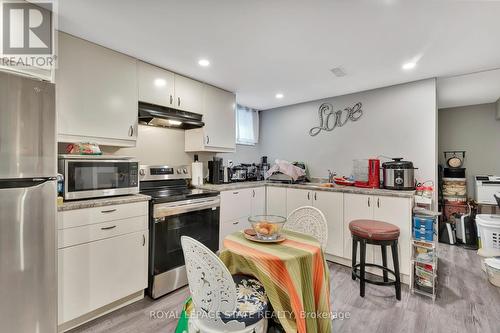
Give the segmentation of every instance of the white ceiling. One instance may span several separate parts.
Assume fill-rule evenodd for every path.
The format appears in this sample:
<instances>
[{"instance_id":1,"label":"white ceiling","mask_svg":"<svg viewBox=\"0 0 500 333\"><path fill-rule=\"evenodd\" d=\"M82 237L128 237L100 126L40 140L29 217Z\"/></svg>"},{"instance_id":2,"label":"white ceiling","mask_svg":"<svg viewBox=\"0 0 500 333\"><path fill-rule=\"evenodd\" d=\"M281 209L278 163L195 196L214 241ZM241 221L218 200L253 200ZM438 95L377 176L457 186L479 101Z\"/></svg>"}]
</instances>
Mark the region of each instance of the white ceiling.
<instances>
[{"instance_id":1,"label":"white ceiling","mask_svg":"<svg viewBox=\"0 0 500 333\"><path fill-rule=\"evenodd\" d=\"M256 108L264 109L437 76L447 76L500 67L500 1L390 0L369 1L299 0L182 0L59 0L59 28L64 31L172 70L235 92L239 103ZM418 65L414 70L406 72L401 69L402 63L417 59ZM340 65L348 74L338 79L329 70ZM196 63L201 57L211 60L211 67L203 68ZM278 101L274 95L280 91L285 97Z\"/></svg>"},{"instance_id":2,"label":"white ceiling","mask_svg":"<svg viewBox=\"0 0 500 333\"><path fill-rule=\"evenodd\" d=\"M465 75L443 78L438 79L438 104L439 108L446 108L473 105L496 102L500 97L500 69L496 70L482 72Z\"/></svg>"}]
</instances>

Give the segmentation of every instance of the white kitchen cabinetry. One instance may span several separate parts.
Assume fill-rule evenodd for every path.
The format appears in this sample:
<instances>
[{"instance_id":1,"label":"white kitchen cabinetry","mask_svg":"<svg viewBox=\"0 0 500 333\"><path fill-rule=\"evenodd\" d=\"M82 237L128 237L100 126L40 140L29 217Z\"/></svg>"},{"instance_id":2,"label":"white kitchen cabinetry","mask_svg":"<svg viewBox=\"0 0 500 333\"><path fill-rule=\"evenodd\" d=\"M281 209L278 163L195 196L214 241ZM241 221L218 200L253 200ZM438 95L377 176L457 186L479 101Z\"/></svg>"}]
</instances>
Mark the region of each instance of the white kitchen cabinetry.
<instances>
[{"instance_id":1,"label":"white kitchen cabinetry","mask_svg":"<svg viewBox=\"0 0 500 333\"><path fill-rule=\"evenodd\" d=\"M174 107L175 93L174 87L175 81L175 74L163 69L144 62L138 61L137 69L138 73L138 87L139 101L153 104L168 107Z\"/></svg>"},{"instance_id":2,"label":"white kitchen cabinetry","mask_svg":"<svg viewBox=\"0 0 500 333\"><path fill-rule=\"evenodd\" d=\"M68 325L70 321L72 327L84 321L98 316L108 311L106 307L112 304L116 308L119 304L114 303L137 293L142 294L147 285L148 253L148 202L135 203L58 212L58 321L59 325Z\"/></svg>"},{"instance_id":3,"label":"white kitchen cabinetry","mask_svg":"<svg viewBox=\"0 0 500 333\"><path fill-rule=\"evenodd\" d=\"M352 257L352 239L349 227L349 223L354 220L361 219L373 219L373 196L369 195L353 194L345 193L344 196L344 258L351 259ZM373 251L371 245L367 245L366 256L366 263L373 263ZM358 253L357 257L359 262L359 245L358 248Z\"/></svg>"},{"instance_id":4,"label":"white kitchen cabinetry","mask_svg":"<svg viewBox=\"0 0 500 333\"><path fill-rule=\"evenodd\" d=\"M203 113L204 84L198 81L193 80L189 78L176 74L175 75L175 93L174 108L190 112L199 113L197 114Z\"/></svg>"},{"instance_id":5,"label":"white kitchen cabinetry","mask_svg":"<svg viewBox=\"0 0 500 333\"><path fill-rule=\"evenodd\" d=\"M167 107L201 114L203 110L203 101L204 85L203 83L171 72L166 70L144 62L138 61L137 69L138 77L139 101Z\"/></svg>"},{"instance_id":6,"label":"white kitchen cabinetry","mask_svg":"<svg viewBox=\"0 0 500 333\"><path fill-rule=\"evenodd\" d=\"M252 190L251 211L251 215L255 216L256 215L265 215L266 213L266 191L265 187L259 187L257 188L253 188Z\"/></svg>"},{"instance_id":7,"label":"white kitchen cabinetry","mask_svg":"<svg viewBox=\"0 0 500 333\"><path fill-rule=\"evenodd\" d=\"M399 254L399 260L400 272L403 274L410 275L411 246L409 245L411 242L411 230L412 210L413 204L412 200L407 198L389 197L378 196L374 198L374 219L394 224L400 228L400 234L398 242ZM374 251L374 259L375 263L382 265L381 251ZM393 264L392 253L388 247L387 254L388 266L393 270Z\"/></svg>"},{"instance_id":8,"label":"white kitchen cabinetry","mask_svg":"<svg viewBox=\"0 0 500 333\"><path fill-rule=\"evenodd\" d=\"M222 248L224 238L231 233L249 228L252 228L247 218L252 215L261 215L265 213L265 187L258 187L256 188L248 188L221 192L221 207L220 218L219 241L219 248Z\"/></svg>"},{"instance_id":9,"label":"white kitchen cabinetry","mask_svg":"<svg viewBox=\"0 0 500 333\"><path fill-rule=\"evenodd\" d=\"M236 135L235 128L235 111L236 103L234 94L206 84L203 89L203 105L202 110L204 127L185 131L185 151L190 152L202 151L221 152L230 152L235 150Z\"/></svg>"},{"instance_id":10,"label":"white kitchen cabinetry","mask_svg":"<svg viewBox=\"0 0 500 333\"><path fill-rule=\"evenodd\" d=\"M288 188L286 195L287 204L286 205L288 215L294 210L300 207L307 206L312 206L318 208L325 216L328 227L328 240L325 252L328 254L342 257L344 249L343 204L343 193L307 190L303 189Z\"/></svg>"},{"instance_id":11,"label":"white kitchen cabinetry","mask_svg":"<svg viewBox=\"0 0 500 333\"><path fill-rule=\"evenodd\" d=\"M343 244L344 238L343 215L343 193L322 191L313 191L312 196L313 202L313 206L323 212L327 221L328 229L328 241L325 250L327 254L343 257L343 253L344 249Z\"/></svg>"},{"instance_id":12,"label":"white kitchen cabinetry","mask_svg":"<svg viewBox=\"0 0 500 333\"><path fill-rule=\"evenodd\" d=\"M351 194L344 194L344 258L352 258L352 240L349 228L349 222L356 219L372 219L390 223L396 225L400 228L399 247L399 258L400 272L406 275L410 275L410 246L411 218L413 202L411 198L405 198ZM380 246L367 245L366 262L382 264ZM393 267L390 248L387 248L389 267ZM359 259L359 245L358 247L358 261ZM377 269L375 272L380 273Z\"/></svg>"},{"instance_id":13,"label":"white kitchen cabinetry","mask_svg":"<svg viewBox=\"0 0 500 333\"><path fill-rule=\"evenodd\" d=\"M266 210L267 214L272 215L276 215L280 216L287 217L287 188L277 187L272 187L268 186L266 190Z\"/></svg>"},{"instance_id":14,"label":"white kitchen cabinetry","mask_svg":"<svg viewBox=\"0 0 500 333\"><path fill-rule=\"evenodd\" d=\"M58 46L59 44L58 67L56 74L56 108L58 116L58 142L93 142L104 145L123 146L135 146L137 134L137 103L138 99L137 68L136 59L64 33L59 32Z\"/></svg>"},{"instance_id":15,"label":"white kitchen cabinetry","mask_svg":"<svg viewBox=\"0 0 500 333\"><path fill-rule=\"evenodd\" d=\"M286 199L287 217L294 210L300 207L307 206L313 206L313 191L303 189L287 188Z\"/></svg>"}]
</instances>

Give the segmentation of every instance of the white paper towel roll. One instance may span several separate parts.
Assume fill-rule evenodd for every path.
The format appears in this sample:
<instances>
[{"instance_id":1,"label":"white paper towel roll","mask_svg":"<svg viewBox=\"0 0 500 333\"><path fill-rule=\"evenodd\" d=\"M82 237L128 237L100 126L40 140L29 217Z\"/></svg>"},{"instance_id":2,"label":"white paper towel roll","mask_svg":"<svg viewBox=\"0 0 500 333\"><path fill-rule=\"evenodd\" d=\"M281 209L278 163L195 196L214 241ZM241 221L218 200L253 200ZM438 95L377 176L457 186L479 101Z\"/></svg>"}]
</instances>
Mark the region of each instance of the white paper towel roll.
<instances>
[{"instance_id":1,"label":"white paper towel roll","mask_svg":"<svg viewBox=\"0 0 500 333\"><path fill-rule=\"evenodd\" d=\"M192 165L192 185L194 186L203 184L203 163L201 162L193 162Z\"/></svg>"}]
</instances>

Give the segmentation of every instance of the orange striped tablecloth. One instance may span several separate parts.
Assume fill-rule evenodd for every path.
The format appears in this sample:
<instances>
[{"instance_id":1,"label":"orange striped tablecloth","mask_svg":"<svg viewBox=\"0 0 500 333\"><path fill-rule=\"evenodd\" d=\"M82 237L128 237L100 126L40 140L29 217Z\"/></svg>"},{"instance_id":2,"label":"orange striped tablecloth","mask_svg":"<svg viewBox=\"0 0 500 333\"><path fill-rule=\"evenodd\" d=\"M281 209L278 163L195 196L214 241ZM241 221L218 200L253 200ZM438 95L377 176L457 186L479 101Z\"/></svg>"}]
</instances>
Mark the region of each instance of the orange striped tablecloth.
<instances>
[{"instance_id":1,"label":"orange striped tablecloth","mask_svg":"<svg viewBox=\"0 0 500 333\"><path fill-rule=\"evenodd\" d=\"M224 240L224 249L219 256L233 274L240 273L255 276L264 286L275 313L286 332L311 333L327 333L331 332L330 300L329 271L318 241L312 237L287 230L285 232L287 238L284 242L271 244L259 243L247 240L242 232L238 232L228 235Z\"/></svg>"}]
</instances>

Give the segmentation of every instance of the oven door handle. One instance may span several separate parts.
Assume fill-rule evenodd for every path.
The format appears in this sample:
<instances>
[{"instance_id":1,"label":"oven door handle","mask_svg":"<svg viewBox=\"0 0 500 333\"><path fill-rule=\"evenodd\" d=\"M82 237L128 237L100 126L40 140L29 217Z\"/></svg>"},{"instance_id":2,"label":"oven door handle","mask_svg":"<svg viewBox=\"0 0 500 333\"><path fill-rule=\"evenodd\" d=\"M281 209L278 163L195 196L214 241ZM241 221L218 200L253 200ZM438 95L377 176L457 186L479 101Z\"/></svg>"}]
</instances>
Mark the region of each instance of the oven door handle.
<instances>
[{"instance_id":1,"label":"oven door handle","mask_svg":"<svg viewBox=\"0 0 500 333\"><path fill-rule=\"evenodd\" d=\"M185 213L197 211L209 209L217 209L220 205L220 198L215 200L211 200L184 204L163 206L161 205L155 205L154 208L153 216L156 222L154 223L161 222L161 220L157 220L164 217L182 214Z\"/></svg>"}]
</instances>

